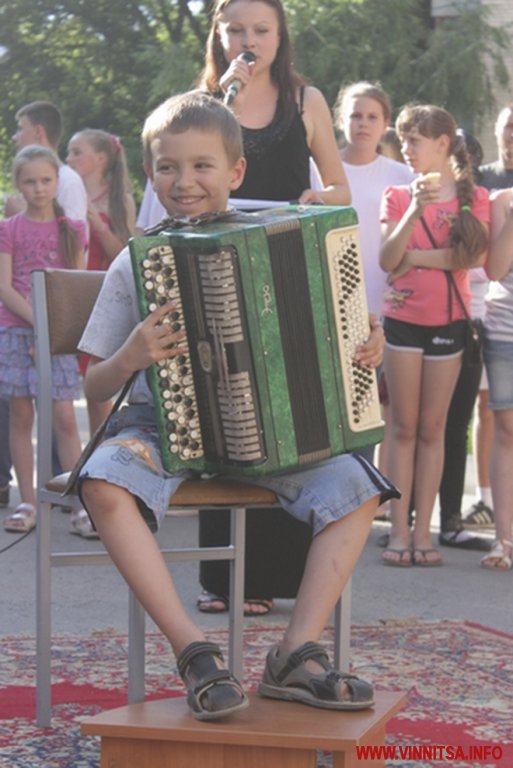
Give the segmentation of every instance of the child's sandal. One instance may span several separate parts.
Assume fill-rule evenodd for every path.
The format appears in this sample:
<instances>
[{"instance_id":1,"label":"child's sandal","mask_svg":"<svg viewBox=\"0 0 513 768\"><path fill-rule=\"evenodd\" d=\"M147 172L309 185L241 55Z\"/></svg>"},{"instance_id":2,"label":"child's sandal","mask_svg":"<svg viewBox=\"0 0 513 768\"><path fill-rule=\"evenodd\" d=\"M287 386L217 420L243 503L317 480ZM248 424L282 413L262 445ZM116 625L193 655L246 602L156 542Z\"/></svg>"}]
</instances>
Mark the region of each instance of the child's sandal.
<instances>
[{"instance_id":1,"label":"child's sandal","mask_svg":"<svg viewBox=\"0 0 513 768\"><path fill-rule=\"evenodd\" d=\"M187 688L187 701L193 715L197 720L211 720L223 717L245 708L249 705L249 701L239 681L226 669L220 669L214 658L224 661L221 650L216 644L206 641L199 641L188 644L177 659L178 670Z\"/></svg>"},{"instance_id":2,"label":"child's sandal","mask_svg":"<svg viewBox=\"0 0 513 768\"><path fill-rule=\"evenodd\" d=\"M489 553L481 559L481 567L491 570L511 570L513 563L512 559L513 549L513 542L505 539L500 539L495 541ZM509 555L505 553L507 547L509 550Z\"/></svg>"},{"instance_id":3,"label":"child's sandal","mask_svg":"<svg viewBox=\"0 0 513 768\"><path fill-rule=\"evenodd\" d=\"M274 646L268 653L263 677L258 689L260 695L271 698L299 702L312 706L328 709L341 710L359 710L373 706L374 698L372 685L357 677L337 670L330 665L328 655L322 646L313 642L306 642L287 657L278 654L278 646ZM320 664L324 671L320 673L311 672L304 663L311 659ZM340 692L340 683L344 683L347 689L347 697Z\"/></svg>"},{"instance_id":4,"label":"child's sandal","mask_svg":"<svg viewBox=\"0 0 513 768\"><path fill-rule=\"evenodd\" d=\"M18 505L13 513L8 516L4 521L4 528L6 532L27 533L36 527L36 510L34 505L25 502Z\"/></svg>"}]
</instances>

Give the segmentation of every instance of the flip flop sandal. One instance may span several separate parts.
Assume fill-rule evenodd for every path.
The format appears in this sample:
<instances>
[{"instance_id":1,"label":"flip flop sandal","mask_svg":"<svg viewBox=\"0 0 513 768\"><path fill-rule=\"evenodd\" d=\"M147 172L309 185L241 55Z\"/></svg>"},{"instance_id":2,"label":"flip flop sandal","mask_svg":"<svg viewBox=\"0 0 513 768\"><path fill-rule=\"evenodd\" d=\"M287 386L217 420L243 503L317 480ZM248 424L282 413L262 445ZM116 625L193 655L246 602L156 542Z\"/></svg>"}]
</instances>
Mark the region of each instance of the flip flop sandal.
<instances>
[{"instance_id":1,"label":"flip flop sandal","mask_svg":"<svg viewBox=\"0 0 513 768\"><path fill-rule=\"evenodd\" d=\"M403 568L412 566L412 555L410 549L406 548L393 548L387 547L382 554L382 561L384 565L395 567L401 567Z\"/></svg>"},{"instance_id":2,"label":"flip flop sandal","mask_svg":"<svg viewBox=\"0 0 513 768\"><path fill-rule=\"evenodd\" d=\"M273 607L273 603L272 599L258 599L246 599L244 602L244 616L249 617L259 617L267 615ZM251 609L252 605L261 608L257 612Z\"/></svg>"},{"instance_id":3,"label":"flip flop sandal","mask_svg":"<svg viewBox=\"0 0 513 768\"><path fill-rule=\"evenodd\" d=\"M278 655L278 645L274 646L268 653L263 677L258 689L260 695L271 698L298 702L321 708L337 710L359 710L371 707L374 703L373 689L371 685L355 676L338 671L330 665L328 655L322 646L313 642L308 642L299 647L286 658ZM314 660L322 666L324 670L321 674L311 673L304 664L310 659ZM340 682L345 683L350 698L341 698Z\"/></svg>"},{"instance_id":4,"label":"flip flop sandal","mask_svg":"<svg viewBox=\"0 0 513 768\"><path fill-rule=\"evenodd\" d=\"M198 597L196 603L197 608L201 612L214 614L219 613L228 612L229 607L228 597L223 595L217 595L206 590L203 590Z\"/></svg>"},{"instance_id":5,"label":"flip flop sandal","mask_svg":"<svg viewBox=\"0 0 513 768\"><path fill-rule=\"evenodd\" d=\"M434 548L423 549L418 547L413 549L413 553L412 557L413 561L413 565L421 567L438 567L443 565L443 560L438 550Z\"/></svg>"},{"instance_id":6,"label":"flip flop sandal","mask_svg":"<svg viewBox=\"0 0 513 768\"><path fill-rule=\"evenodd\" d=\"M6 532L27 533L36 527L36 509L31 503L21 503L16 507L15 511L6 518L4 522L4 528Z\"/></svg>"},{"instance_id":7,"label":"flip flop sandal","mask_svg":"<svg viewBox=\"0 0 513 768\"><path fill-rule=\"evenodd\" d=\"M220 669L217 665L215 657L224 663L223 655L218 645L207 641L197 641L189 644L182 652L177 660L178 671L187 688L187 702L193 716L199 720L209 720L218 719L243 709L249 705L249 701L239 681L226 669Z\"/></svg>"}]
</instances>

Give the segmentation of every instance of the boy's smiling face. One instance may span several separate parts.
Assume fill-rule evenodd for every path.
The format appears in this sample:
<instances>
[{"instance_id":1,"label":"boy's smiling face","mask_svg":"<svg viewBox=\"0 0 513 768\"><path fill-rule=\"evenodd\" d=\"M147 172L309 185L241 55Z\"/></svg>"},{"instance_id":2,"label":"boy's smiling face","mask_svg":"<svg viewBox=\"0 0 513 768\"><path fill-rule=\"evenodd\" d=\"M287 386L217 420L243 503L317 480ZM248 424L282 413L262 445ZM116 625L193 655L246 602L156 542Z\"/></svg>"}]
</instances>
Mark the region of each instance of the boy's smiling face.
<instances>
[{"instance_id":1,"label":"boy's smiling face","mask_svg":"<svg viewBox=\"0 0 513 768\"><path fill-rule=\"evenodd\" d=\"M217 131L204 131L191 128L181 133L163 132L151 143L152 168L147 170L160 201L170 215L192 217L203 213L226 210L230 193L239 187L243 179L245 168L245 159L239 158L234 164L229 160L221 134Z\"/></svg>"}]
</instances>

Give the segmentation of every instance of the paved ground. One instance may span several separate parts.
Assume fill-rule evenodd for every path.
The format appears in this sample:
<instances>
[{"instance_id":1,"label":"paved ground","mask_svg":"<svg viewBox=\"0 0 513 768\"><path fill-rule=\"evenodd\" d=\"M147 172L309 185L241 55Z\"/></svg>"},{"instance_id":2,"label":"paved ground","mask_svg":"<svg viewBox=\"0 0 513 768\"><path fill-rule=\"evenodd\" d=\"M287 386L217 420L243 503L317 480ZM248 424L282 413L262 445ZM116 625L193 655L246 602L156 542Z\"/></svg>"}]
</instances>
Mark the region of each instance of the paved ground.
<instances>
[{"instance_id":1,"label":"paved ground","mask_svg":"<svg viewBox=\"0 0 513 768\"><path fill-rule=\"evenodd\" d=\"M483 570L478 565L480 554L443 548L446 565L440 568L418 568L400 569L381 565L377 539L388 527L383 523L375 523L353 578L353 623L372 623L381 619L416 618L423 620L450 618L475 621L495 629L513 633L513 614L510 608L513 583L513 572L497 573ZM54 632L81 634L110 627L126 631L127 590L113 566L62 568L54 570L53 614ZM35 633L34 589L35 537L34 533L0 554L0 583L2 587L2 609L0 615L0 634ZM195 601L198 591L198 563L182 563L171 566L184 601L203 627L222 626L226 621L225 615L209 616L195 612ZM170 546L181 543L195 545L197 540L197 516L167 518L159 536L163 545ZM87 550L99 547L99 543L84 540L68 533L68 516L56 510L54 536L58 547L64 549ZM279 600L265 621L285 621L290 613L292 601ZM18 539L15 534L6 534L0 526L0 550ZM85 438L83 404L78 408L81 430ZM436 541L437 517L435 513L433 525L433 536ZM12 503L17 502L17 489L13 488ZM469 486L470 491L472 479L471 466L469 462ZM471 496L465 496L465 504L471 504Z\"/></svg>"}]
</instances>

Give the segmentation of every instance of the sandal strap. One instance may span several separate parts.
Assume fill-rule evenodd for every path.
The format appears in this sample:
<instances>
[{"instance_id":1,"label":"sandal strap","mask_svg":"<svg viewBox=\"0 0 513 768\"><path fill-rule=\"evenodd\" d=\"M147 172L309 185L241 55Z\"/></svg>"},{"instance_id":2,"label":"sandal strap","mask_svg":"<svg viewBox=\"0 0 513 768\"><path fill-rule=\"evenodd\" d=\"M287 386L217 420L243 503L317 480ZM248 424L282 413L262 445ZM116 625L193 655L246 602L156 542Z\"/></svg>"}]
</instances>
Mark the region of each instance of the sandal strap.
<instances>
[{"instance_id":1,"label":"sandal strap","mask_svg":"<svg viewBox=\"0 0 513 768\"><path fill-rule=\"evenodd\" d=\"M505 552L505 547L513 549L513 542L505 539L498 539L493 543L492 548L489 554L492 557L508 557Z\"/></svg>"},{"instance_id":2,"label":"sandal strap","mask_svg":"<svg viewBox=\"0 0 513 768\"><path fill-rule=\"evenodd\" d=\"M203 676L201 680L196 683L196 685L192 685L188 688L188 692L194 696L199 700L205 692L214 687L215 685L220 683L232 685L241 695L243 695L243 691L238 679L226 669L221 669Z\"/></svg>"},{"instance_id":3,"label":"sandal strap","mask_svg":"<svg viewBox=\"0 0 513 768\"><path fill-rule=\"evenodd\" d=\"M345 683L350 693L350 702L357 703L367 701L372 697L372 686L354 675L337 670L330 664L328 654L322 645L311 641L300 646L291 653L280 671L267 668L274 684L285 688L290 687L294 688L301 687L309 690L319 701L333 702L340 701L340 682ZM310 659L314 660L321 665L324 671L323 673L309 673L303 664Z\"/></svg>"},{"instance_id":4,"label":"sandal strap","mask_svg":"<svg viewBox=\"0 0 513 768\"><path fill-rule=\"evenodd\" d=\"M217 668L214 660L215 656L223 662L223 655L218 645L208 641L196 641L187 645L176 661L179 672L186 685L187 691L187 702L194 716L200 719L214 719L244 708L248 705L248 699L240 683L234 675L226 668Z\"/></svg>"},{"instance_id":5,"label":"sandal strap","mask_svg":"<svg viewBox=\"0 0 513 768\"><path fill-rule=\"evenodd\" d=\"M280 671L275 674L276 679L281 685L291 672L292 672L300 666L307 660L312 659L316 661L326 670L330 669L329 657L323 646L316 642L309 641L295 649L289 656L286 662Z\"/></svg>"},{"instance_id":6,"label":"sandal strap","mask_svg":"<svg viewBox=\"0 0 513 768\"><path fill-rule=\"evenodd\" d=\"M177 659L177 665L180 676L184 679L191 662L200 655L207 654L216 656L224 663L224 657L218 645L209 641L194 641L185 647Z\"/></svg>"},{"instance_id":7,"label":"sandal strap","mask_svg":"<svg viewBox=\"0 0 513 768\"><path fill-rule=\"evenodd\" d=\"M35 517L36 513L36 509L35 506L27 502L21 502L15 509L14 514L21 516L28 517Z\"/></svg>"}]
</instances>

